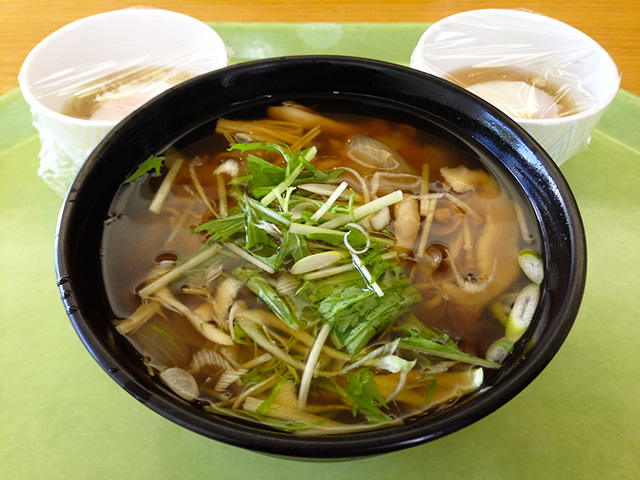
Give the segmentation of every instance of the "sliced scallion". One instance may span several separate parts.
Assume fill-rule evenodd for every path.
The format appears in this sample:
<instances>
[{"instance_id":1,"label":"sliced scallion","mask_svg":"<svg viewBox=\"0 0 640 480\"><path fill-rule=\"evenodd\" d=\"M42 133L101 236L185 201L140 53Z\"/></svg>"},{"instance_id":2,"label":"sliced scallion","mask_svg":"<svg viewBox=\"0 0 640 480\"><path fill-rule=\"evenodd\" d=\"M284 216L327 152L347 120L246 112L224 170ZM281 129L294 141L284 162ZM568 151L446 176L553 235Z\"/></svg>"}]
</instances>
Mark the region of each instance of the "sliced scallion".
<instances>
[{"instance_id":1,"label":"sliced scallion","mask_svg":"<svg viewBox=\"0 0 640 480\"><path fill-rule=\"evenodd\" d=\"M537 284L533 283L524 287L519 294L516 299L508 319L505 329L506 336L510 341L514 342L520 339L529 326L536 311L540 296L540 288Z\"/></svg>"},{"instance_id":2,"label":"sliced scallion","mask_svg":"<svg viewBox=\"0 0 640 480\"><path fill-rule=\"evenodd\" d=\"M519 253L518 262L522 270L529 279L536 284L540 285L544 277L544 269L542 261L539 255L531 249L524 249Z\"/></svg>"},{"instance_id":3,"label":"sliced scallion","mask_svg":"<svg viewBox=\"0 0 640 480\"><path fill-rule=\"evenodd\" d=\"M489 361L501 364L508 355L513 351L513 347L514 343L506 337L503 337L494 342L487 350L485 358Z\"/></svg>"}]
</instances>

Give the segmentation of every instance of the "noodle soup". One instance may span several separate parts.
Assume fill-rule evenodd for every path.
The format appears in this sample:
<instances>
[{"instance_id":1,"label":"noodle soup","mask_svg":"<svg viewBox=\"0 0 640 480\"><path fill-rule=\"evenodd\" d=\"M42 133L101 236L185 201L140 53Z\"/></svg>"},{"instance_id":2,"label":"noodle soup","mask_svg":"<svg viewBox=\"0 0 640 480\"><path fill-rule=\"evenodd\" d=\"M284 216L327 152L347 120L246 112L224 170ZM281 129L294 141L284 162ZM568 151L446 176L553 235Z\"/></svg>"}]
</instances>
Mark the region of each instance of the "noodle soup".
<instances>
[{"instance_id":1,"label":"noodle soup","mask_svg":"<svg viewBox=\"0 0 640 480\"><path fill-rule=\"evenodd\" d=\"M539 235L527 203L482 166L476 155L415 126L380 114L344 114L288 102L260 112L217 120L214 132L200 133L145 161L119 189L104 228L102 265L116 330L130 341L149 371L176 394L215 415L227 415L302 435L338 434L380 428L438 412L481 388L509 357L514 345L526 334L537 307L543 275Z\"/></svg>"}]
</instances>

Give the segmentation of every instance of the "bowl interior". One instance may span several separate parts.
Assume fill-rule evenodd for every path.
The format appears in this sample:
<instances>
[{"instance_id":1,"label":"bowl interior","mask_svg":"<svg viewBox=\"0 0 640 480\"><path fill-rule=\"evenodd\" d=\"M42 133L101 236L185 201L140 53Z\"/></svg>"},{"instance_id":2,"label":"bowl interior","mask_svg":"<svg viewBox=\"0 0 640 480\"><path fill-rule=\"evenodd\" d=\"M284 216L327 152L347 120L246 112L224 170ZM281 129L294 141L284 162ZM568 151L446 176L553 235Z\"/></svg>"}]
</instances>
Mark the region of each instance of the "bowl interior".
<instances>
[{"instance_id":1,"label":"bowl interior","mask_svg":"<svg viewBox=\"0 0 640 480\"><path fill-rule=\"evenodd\" d=\"M569 332L581 301L585 272L585 242L579 212L569 188L553 161L523 130L501 112L443 80L404 67L356 58L314 56L258 61L227 68L195 78L163 94L122 121L92 153L69 190L59 220L56 241L56 268L61 296L70 319L83 343L103 369L135 398L167 418L202 435L237 446L268 453L294 457L317 458L357 457L397 450L438 438L479 420L512 398L534 379L555 354ZM174 143L207 130L218 117L279 103L285 100L307 101L322 100L347 109L359 105L396 115L448 137L461 146L477 153L485 167L508 184L512 192L528 201L532 212L539 224L547 273L543 299L532 328L499 374L492 377L487 388L432 417L413 420L399 427L367 433L322 437L298 437L207 414L184 401L150 378L127 341L112 329L113 315L105 294L100 263L102 231L116 190L133 169L151 154L158 154Z\"/></svg>"}]
</instances>

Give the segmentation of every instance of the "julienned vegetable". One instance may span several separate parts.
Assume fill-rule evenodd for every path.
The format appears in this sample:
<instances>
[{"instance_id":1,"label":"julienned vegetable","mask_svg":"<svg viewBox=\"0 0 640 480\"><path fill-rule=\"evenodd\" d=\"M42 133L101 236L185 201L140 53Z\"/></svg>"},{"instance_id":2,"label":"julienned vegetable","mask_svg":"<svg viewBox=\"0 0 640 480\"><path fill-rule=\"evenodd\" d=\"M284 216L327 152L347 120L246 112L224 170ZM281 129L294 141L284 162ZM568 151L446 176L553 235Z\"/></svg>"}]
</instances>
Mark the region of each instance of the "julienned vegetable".
<instances>
[{"instance_id":1,"label":"julienned vegetable","mask_svg":"<svg viewBox=\"0 0 640 480\"><path fill-rule=\"evenodd\" d=\"M212 413L252 419L275 428L308 435L358 431L396 422L452 402L481 385L484 369L497 369L530 324L537 304L542 263L530 248L518 257L518 222L510 200L487 173L462 166L442 167L440 177L421 166L419 176L402 156L383 141L369 136L365 127L330 121L326 125L359 134L346 144L344 156L354 163L327 165L326 144L342 141L340 134L323 135L320 128L311 128L293 144L261 142L233 143L227 152L220 151L209 180L197 171L208 160L198 157L192 160L173 151L167 166L159 156L144 163L122 188L135 188L149 181L151 171L163 171L159 189L151 201L153 219L166 218L172 235L158 249L171 252L176 242L190 245L191 254L159 263L136 290L140 307L128 318L117 322L117 329L132 340L151 369L179 396L202 403ZM482 314L495 320L490 311L503 322L503 337L474 337L470 332ZM219 122L218 129L225 138L252 137L253 122ZM183 188L204 206L204 214L196 215L179 200ZM523 277L517 263L534 283L522 290ZM317 125L325 125L323 118L306 111ZM302 148L317 135L319 147ZM258 130L264 134L271 124L261 120ZM278 120L273 132L283 130L283 120ZM452 335L429 325L451 329Z\"/></svg>"},{"instance_id":2,"label":"julienned vegetable","mask_svg":"<svg viewBox=\"0 0 640 480\"><path fill-rule=\"evenodd\" d=\"M396 268L398 262L389 263L381 258L386 249L379 244L372 246L369 232L350 220L361 220L403 199L402 191L396 191L360 206L337 204L335 192L311 215L305 215L294 223L289 207L291 203L278 200L276 209L269 205L294 184L335 178L335 173L315 169L309 162L315 154L314 147L299 153L294 152L285 145L252 143L232 146L247 153L249 175L235 185L238 204L225 219L214 220L195 228L193 232L212 236L218 240L224 239L231 251L256 266L236 268L232 273L266 304L275 314L291 328L298 329L321 322L330 325L332 338L339 348L346 348L352 357L356 357L372 338L388 326L390 322L420 303L422 299L411 283L399 272L384 274ZM273 288L265 275L288 271L298 276L339 264L355 264L355 270L307 285L297 293L298 301L304 301L304 314L298 314ZM276 152L287 162L287 168L275 167L255 155L258 151ZM267 185L264 175L267 170L272 170L273 189L259 203L249 192L260 195ZM296 192L296 201L301 202L306 192ZM377 252L365 262L359 256ZM314 215L319 226L307 225L314 222ZM226 230L233 220L233 230ZM315 215L324 211L324 215Z\"/></svg>"}]
</instances>

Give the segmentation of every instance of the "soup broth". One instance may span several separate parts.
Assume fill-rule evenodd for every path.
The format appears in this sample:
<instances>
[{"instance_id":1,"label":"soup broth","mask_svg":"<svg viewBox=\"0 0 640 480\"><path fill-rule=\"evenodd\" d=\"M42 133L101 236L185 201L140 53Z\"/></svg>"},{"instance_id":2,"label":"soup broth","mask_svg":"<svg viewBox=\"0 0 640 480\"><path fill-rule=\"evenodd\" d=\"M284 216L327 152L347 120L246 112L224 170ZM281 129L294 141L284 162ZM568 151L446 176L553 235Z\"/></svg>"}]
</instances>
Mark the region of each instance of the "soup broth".
<instances>
[{"instance_id":1,"label":"soup broth","mask_svg":"<svg viewBox=\"0 0 640 480\"><path fill-rule=\"evenodd\" d=\"M131 342L149 371L180 396L215 414L237 417L299 434L316 435L352 432L391 425L446 408L485 385L524 334L533 318L542 279L539 236L529 208L484 168L475 155L413 125L374 115L320 113L293 102L270 107L259 116L218 119L214 133L173 146L161 157L151 157L121 186L105 224L102 265L108 297L115 315L115 328Z\"/></svg>"},{"instance_id":2,"label":"soup broth","mask_svg":"<svg viewBox=\"0 0 640 480\"><path fill-rule=\"evenodd\" d=\"M585 103L585 99L579 99L579 92L563 79L557 78L550 74L544 75L509 66L498 67L469 67L456 70L448 74L446 78L488 101L515 118L532 119L542 119L562 117L579 113Z\"/></svg>"},{"instance_id":3,"label":"soup broth","mask_svg":"<svg viewBox=\"0 0 640 480\"><path fill-rule=\"evenodd\" d=\"M82 119L117 121L121 120L137 108L155 96L170 88L194 76L187 72L172 68L155 66L139 68L128 68L102 77L84 85L71 95L62 108L62 114Z\"/></svg>"}]
</instances>

